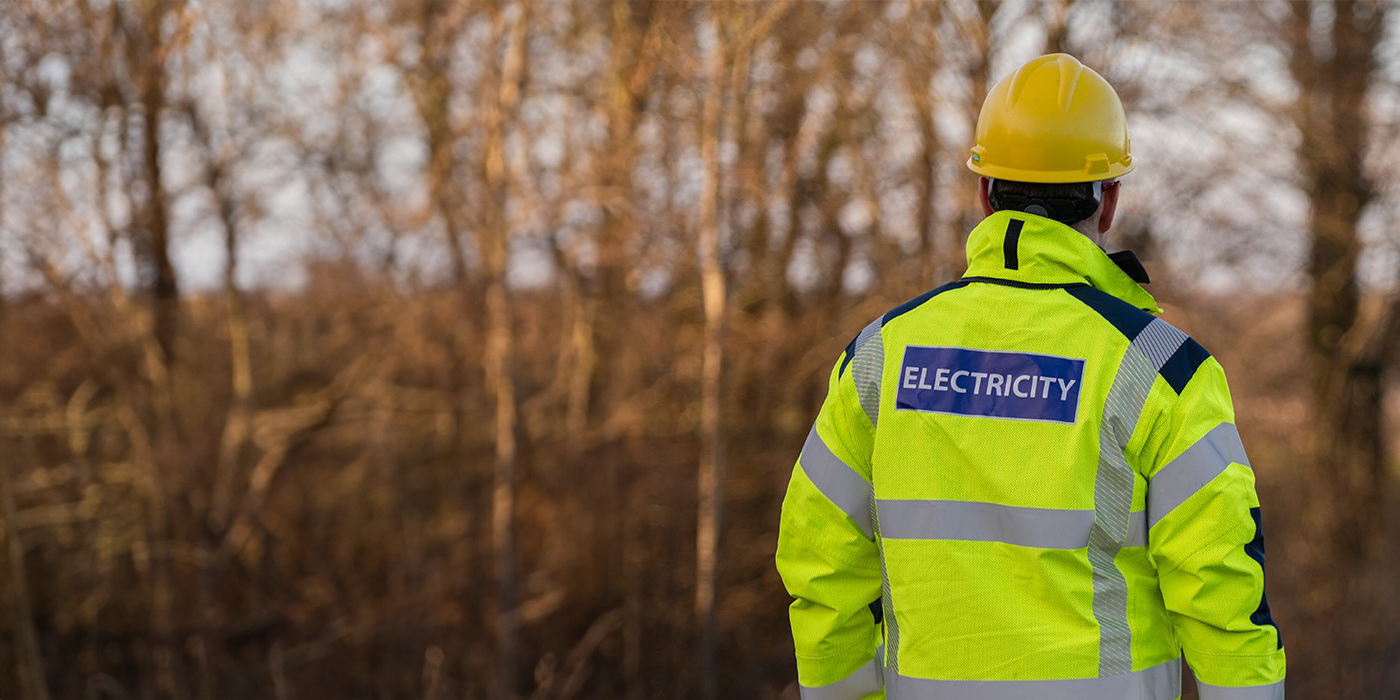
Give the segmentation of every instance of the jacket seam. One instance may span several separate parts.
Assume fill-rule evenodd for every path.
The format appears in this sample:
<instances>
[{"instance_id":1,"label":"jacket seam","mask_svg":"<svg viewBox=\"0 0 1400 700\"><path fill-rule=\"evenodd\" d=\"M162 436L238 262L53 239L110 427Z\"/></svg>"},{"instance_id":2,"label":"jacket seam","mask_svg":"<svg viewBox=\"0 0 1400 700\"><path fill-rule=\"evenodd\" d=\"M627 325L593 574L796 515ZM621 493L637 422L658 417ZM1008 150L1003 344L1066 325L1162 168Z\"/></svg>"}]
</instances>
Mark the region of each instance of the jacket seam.
<instances>
[{"instance_id":1,"label":"jacket seam","mask_svg":"<svg viewBox=\"0 0 1400 700\"><path fill-rule=\"evenodd\" d=\"M1125 305L1153 319L1157 318L1156 314L1151 312L1091 284L1058 287L1067 296L1101 323L1106 325L1113 330L1113 334L1124 339L1130 347L1136 336L1130 336L1096 308L1073 293L1075 290L1086 289L1099 293Z\"/></svg>"},{"instance_id":2,"label":"jacket seam","mask_svg":"<svg viewBox=\"0 0 1400 700\"><path fill-rule=\"evenodd\" d=\"M837 416L830 423L834 441L846 455L841 455L832 450L832 454L856 475L873 488L873 461L869 456L861 457L861 451L851 448L852 436L847 434L850 429L849 422L860 420L855 418ZM853 407L849 406L846 396L838 396L838 405L837 409L840 413L851 414L865 418L865 423L871 427L863 431L868 434L873 449L875 428L858 404ZM854 386L850 390L857 395L856 401L859 402L858 391ZM838 386L836 391L844 393L844 387ZM818 436L826 443L826 439L818 430ZM831 451L831 443L827 443L827 449ZM848 462L846 456L852 458ZM870 473L862 472L862 468Z\"/></svg>"},{"instance_id":3,"label":"jacket seam","mask_svg":"<svg viewBox=\"0 0 1400 700\"><path fill-rule=\"evenodd\" d=\"M1203 656L1215 658L1238 659L1265 659L1275 657L1284 650L1278 649L1272 652L1261 654L1239 654L1219 653L1194 650L1186 646L1186 650L1194 656Z\"/></svg>"},{"instance_id":4,"label":"jacket seam","mask_svg":"<svg viewBox=\"0 0 1400 700\"><path fill-rule=\"evenodd\" d=\"M961 281L971 283L981 283L1021 289L1038 291L1070 289L1093 286L1084 281L1074 282L1052 283L1046 282L1026 282L1012 279L978 275L962 277Z\"/></svg>"},{"instance_id":5,"label":"jacket seam","mask_svg":"<svg viewBox=\"0 0 1400 700\"><path fill-rule=\"evenodd\" d=\"M1159 578L1170 574L1187 567L1187 565L1193 562L1202 555L1205 551L1230 535L1234 534L1245 527L1245 523L1238 523L1232 528L1226 530L1182 559L1180 564L1164 570L1159 570Z\"/></svg>"},{"instance_id":6,"label":"jacket seam","mask_svg":"<svg viewBox=\"0 0 1400 700\"><path fill-rule=\"evenodd\" d=\"M1235 424L1234 416L1230 415L1219 401L1211 401L1202 416L1214 417L1215 423L1210 423L1211 427L1197 437L1178 452L1156 465L1150 475L1139 471L1150 486L1151 481L1169 464L1195 445L1221 423ZM1188 412L1179 410L1183 401L1182 396L1187 388L1183 386L1183 391L1179 393L1173 391L1168 400L1170 404L1158 412L1158 416L1166 416L1169 423L1174 414ZM1166 382L1165 378L1159 372L1154 379L1154 388L1158 381ZM1201 374L1200 367L1192 376L1192 381ZM1172 441L1168 438L1164 445ZM1145 426L1150 430L1152 425Z\"/></svg>"},{"instance_id":7,"label":"jacket seam","mask_svg":"<svg viewBox=\"0 0 1400 700\"><path fill-rule=\"evenodd\" d=\"M799 652L796 653L797 658L809 661L819 661L831 659L847 655L853 650L866 645L873 639L877 639L879 635L878 626L872 626L872 633L867 635L857 642L839 650L826 655L816 656L803 654Z\"/></svg>"},{"instance_id":8,"label":"jacket seam","mask_svg":"<svg viewBox=\"0 0 1400 700\"><path fill-rule=\"evenodd\" d=\"M835 566L847 566L861 570L865 572L878 574L880 571L877 551L877 563L873 565L851 560L827 548L816 535L816 528L803 521L789 517L788 522L788 530L794 534L801 535L808 546L826 556L826 563ZM873 546L879 547L874 541L866 540ZM864 534L858 532L859 536L864 540ZM849 515L844 517L849 519Z\"/></svg>"}]
</instances>

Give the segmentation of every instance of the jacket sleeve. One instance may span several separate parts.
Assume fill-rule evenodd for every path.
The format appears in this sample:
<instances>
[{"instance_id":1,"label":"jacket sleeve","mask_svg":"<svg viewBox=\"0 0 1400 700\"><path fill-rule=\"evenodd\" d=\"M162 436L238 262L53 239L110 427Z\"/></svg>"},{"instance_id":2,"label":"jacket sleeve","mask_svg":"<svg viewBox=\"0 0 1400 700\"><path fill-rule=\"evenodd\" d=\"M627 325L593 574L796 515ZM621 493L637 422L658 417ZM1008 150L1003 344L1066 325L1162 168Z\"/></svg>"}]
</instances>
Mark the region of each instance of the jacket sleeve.
<instances>
[{"instance_id":1,"label":"jacket sleeve","mask_svg":"<svg viewBox=\"0 0 1400 700\"><path fill-rule=\"evenodd\" d=\"M1234 413L1223 369L1204 349L1189 339L1182 349L1185 359L1167 367L1157 388L1169 397L1155 416L1145 456L1149 553L1157 567L1161 591L1175 634L1194 673L1202 700L1280 700L1284 697L1285 653L1265 595L1263 534L1254 475L1234 423Z\"/></svg>"},{"instance_id":2,"label":"jacket sleeve","mask_svg":"<svg viewBox=\"0 0 1400 700\"><path fill-rule=\"evenodd\" d=\"M832 370L828 394L797 461L783 502L776 559L778 571L791 598L790 612L801 695L804 700L852 700L884 697L880 655L881 569L872 524L872 493L870 458L874 428L859 404L851 370L844 361Z\"/></svg>"}]
</instances>

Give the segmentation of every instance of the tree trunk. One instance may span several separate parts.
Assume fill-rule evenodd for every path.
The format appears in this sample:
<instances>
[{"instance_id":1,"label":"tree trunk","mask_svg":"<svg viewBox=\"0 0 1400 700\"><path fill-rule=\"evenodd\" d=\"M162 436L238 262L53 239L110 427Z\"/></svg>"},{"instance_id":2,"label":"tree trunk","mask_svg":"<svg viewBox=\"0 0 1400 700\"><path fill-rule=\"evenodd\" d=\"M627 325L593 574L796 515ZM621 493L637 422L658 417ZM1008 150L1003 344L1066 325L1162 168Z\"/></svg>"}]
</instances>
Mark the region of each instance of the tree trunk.
<instances>
[{"instance_id":1,"label":"tree trunk","mask_svg":"<svg viewBox=\"0 0 1400 700\"><path fill-rule=\"evenodd\" d=\"M1305 563L1305 580L1321 582L1305 600L1303 625L1318 629L1317 654L1307 657L1316 684L1334 697L1372 697L1376 681L1346 670L1368 643L1350 627L1333 624L1333 620L1375 615L1375 582L1360 573L1367 568L1387 493L1387 455L1383 438L1384 402L1383 370L1396 361L1375 340L1391 323L1383 317L1379 326L1364 321L1357 265L1364 248L1357 225L1373 195L1373 185L1365 170L1368 126L1367 97L1377 69L1376 53L1384 22L1382 6L1374 2L1334 3L1329 48L1316 50L1312 3L1292 3L1290 68L1299 90L1292 116L1301 138L1298 156L1303 190L1309 200L1306 314L1306 347L1315 430L1307 484L1313 493L1304 525L1318 543Z\"/></svg>"},{"instance_id":2,"label":"tree trunk","mask_svg":"<svg viewBox=\"0 0 1400 700\"><path fill-rule=\"evenodd\" d=\"M1044 52L1049 53L1069 53L1068 35L1070 26L1068 21L1070 9L1073 0L1048 0L1042 7L1045 18L1045 29L1046 35Z\"/></svg>"},{"instance_id":3,"label":"tree trunk","mask_svg":"<svg viewBox=\"0 0 1400 700\"><path fill-rule=\"evenodd\" d=\"M482 164L483 182L489 195L482 209L481 244L486 283L487 336L485 358L485 377L494 402L495 453L492 504L492 526L497 592L497 637L499 665L496 695L504 700L516 698L519 666L518 557L516 541L517 435L518 405L514 378L512 312L507 280L511 232L506 206L511 193L506 150L507 129L519 102L525 62L525 33L531 4L524 2L507 36L508 46L494 84L487 82L496 93L484 101L485 152ZM495 36L504 36L503 19L498 8L492 22L497 25Z\"/></svg>"},{"instance_id":4,"label":"tree trunk","mask_svg":"<svg viewBox=\"0 0 1400 700\"><path fill-rule=\"evenodd\" d=\"M1294 118L1301 136L1299 159L1310 206L1306 332L1313 403L1318 429L1313 458L1313 479L1327 497L1320 513L1329 555L1354 566L1364 559L1379 516L1386 462L1381 423L1384 417L1381 375L1387 359L1364 351L1372 329L1360 317L1361 295L1357 267L1363 246L1357 225L1373 194L1373 186L1364 168L1368 127L1366 99L1376 65L1376 50L1383 24L1383 11L1377 3L1336 4L1328 56L1314 54L1312 13L1309 3L1293 4L1293 54L1290 67L1300 87Z\"/></svg>"},{"instance_id":5,"label":"tree trunk","mask_svg":"<svg viewBox=\"0 0 1400 700\"><path fill-rule=\"evenodd\" d=\"M146 444L136 450L148 472L150 496L148 526L150 593L156 689L164 697L188 696L181 677L180 655L175 642L176 595L174 561L167 550L175 535L170 496L185 475L171 469L180 446L171 375L180 299L177 281L170 253L170 228L168 196L161 160L163 114L166 110L169 76L167 63L187 26L182 22L183 2L148 4L114 11L113 17L124 35L127 69L138 73L133 78L140 109L140 142L139 173L128 186L128 197L139 206L134 214L132 246L143 288L150 297L150 324L139 323L138 341L144 348L153 411L147 412L129 396L128 432ZM174 18L175 35L165 37L167 23Z\"/></svg>"},{"instance_id":6,"label":"tree trunk","mask_svg":"<svg viewBox=\"0 0 1400 700\"><path fill-rule=\"evenodd\" d=\"M974 131L983 102L991 83L991 65L993 50L992 21L999 6L988 0L975 0L974 14L967 22L965 33L969 46L967 74L970 90L966 106L969 127ZM982 211L978 199L977 179L969 175L958 180L956 200L962 217L960 226L951 226L947 231L947 243L953 276L960 275L965 264L960 254L966 234L982 219ZM959 153L960 158L966 158L966 153Z\"/></svg>"},{"instance_id":7,"label":"tree trunk","mask_svg":"<svg viewBox=\"0 0 1400 700\"><path fill-rule=\"evenodd\" d=\"M699 633L698 653L701 697L710 700L717 696L716 660L718 569L724 477L724 440L722 420L722 373L725 308L725 280L719 256L719 197L721 124L720 119L724 88L725 53L722 28L715 9L711 8L711 24L716 43L710 50L708 88L703 109L701 132L704 177L701 190L699 224L699 255L704 321L700 423L701 445L697 485L698 505L695 609Z\"/></svg>"},{"instance_id":8,"label":"tree trunk","mask_svg":"<svg viewBox=\"0 0 1400 700\"><path fill-rule=\"evenodd\" d=\"M171 261L167 199L160 161L160 120L164 105L164 81L150 75L143 99L143 157L148 198L142 218L146 228L146 259L141 262L146 269L153 307L153 331L164 361L168 365L174 357L174 340L178 317L179 291L174 269Z\"/></svg>"},{"instance_id":9,"label":"tree trunk","mask_svg":"<svg viewBox=\"0 0 1400 700\"><path fill-rule=\"evenodd\" d=\"M919 264L910 267L916 276L903 289L924 289L940 283L947 275L938 258L961 258L957 247L940 255L938 240L939 229L949 224L940 221L934 209L939 185L938 169L941 155L941 140L938 135L932 82L940 67L936 39L924 27L937 27L942 20L943 5L939 3L918 3L911 0L908 11L913 14L907 41L912 47L904 61L905 86L918 124L919 152L914 164L917 240L915 248Z\"/></svg>"},{"instance_id":10,"label":"tree trunk","mask_svg":"<svg viewBox=\"0 0 1400 700\"><path fill-rule=\"evenodd\" d=\"M28 589L28 578L24 560L24 550L19 533L13 494L13 481L9 456L14 452L7 449L0 457L0 498L3 508L3 521L7 546L14 621L16 632L18 686L25 697L32 697L38 700L48 700L49 693L45 671L37 640L32 604Z\"/></svg>"},{"instance_id":11,"label":"tree trunk","mask_svg":"<svg viewBox=\"0 0 1400 700\"><path fill-rule=\"evenodd\" d=\"M233 194L226 190L227 163L221 161L205 125L197 114L191 114L190 123L204 150L207 170L205 184L217 206L218 217L224 233L225 264L223 274L223 288L228 317L227 326L229 337L231 402L225 418L214 476L213 492L210 498L207 522L213 531L222 535L229 523L233 498L233 490L244 449L250 436L253 404L252 363L248 322L244 296L237 280L239 256L239 216Z\"/></svg>"}]
</instances>

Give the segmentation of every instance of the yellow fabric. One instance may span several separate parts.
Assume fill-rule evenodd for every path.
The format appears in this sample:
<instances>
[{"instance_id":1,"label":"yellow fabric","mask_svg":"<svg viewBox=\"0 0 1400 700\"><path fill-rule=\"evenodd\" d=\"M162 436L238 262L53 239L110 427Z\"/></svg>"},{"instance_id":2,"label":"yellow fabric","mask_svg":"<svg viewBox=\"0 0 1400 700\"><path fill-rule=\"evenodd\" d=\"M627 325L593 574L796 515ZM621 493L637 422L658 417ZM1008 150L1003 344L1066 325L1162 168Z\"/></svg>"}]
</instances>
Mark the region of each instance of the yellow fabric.
<instances>
[{"instance_id":1,"label":"yellow fabric","mask_svg":"<svg viewBox=\"0 0 1400 700\"><path fill-rule=\"evenodd\" d=\"M1018 212L998 212L985 220L970 234L968 278L994 278L1007 283L969 282L887 316L879 332L884 358L876 423L863 412L847 356L839 358L815 426L825 445L871 488L874 501L963 502L1030 509L1094 511L1105 403L1133 340L1073 292L1092 287L1133 306L1144 324L1158 308L1152 297L1087 238L1057 221ZM1101 675L1101 621L1096 619L1094 578L1087 548L1042 548L997 541L868 537L806 477L799 463L784 501L776 563L793 601L791 615L800 681L805 687L834 684L869 662L882 639L902 676L928 679L1007 681L1093 678ZM1274 627L1250 621L1263 594L1263 569L1244 549L1255 538L1253 471L1243 463L1220 464L1220 473L1153 524L1143 544L1122 546L1111 562L1125 580L1133 672L1185 656L1202 682L1226 686L1261 685L1282 680L1286 661ZM1076 418L1069 423L895 409L902 357L910 345L1083 359L1084 365ZM1131 510L1144 520L1153 477L1218 426L1234 421L1229 394L1219 362L1206 356L1177 387L1154 374L1123 454L1132 472ZM1005 235L1013 220L1019 222L1018 269L1006 270ZM882 579L887 579L893 618L878 626L868 606L882 598Z\"/></svg>"},{"instance_id":2,"label":"yellow fabric","mask_svg":"<svg viewBox=\"0 0 1400 700\"><path fill-rule=\"evenodd\" d=\"M1263 596L1264 574L1262 567L1245 553L1245 546L1255 535L1255 525L1248 513L1259 506L1252 468L1233 462L1215 478L1152 527L1149 552L1157 568L1166 605L1187 660L1200 681L1221 686L1254 686L1276 682L1284 677L1285 655L1275 627L1254 625L1249 618ZM1155 426L1145 433L1166 435L1165 440L1144 441L1144 463L1159 470L1218 424L1234 422L1234 413L1223 369L1213 357L1205 362L1180 397L1154 414Z\"/></svg>"},{"instance_id":3,"label":"yellow fabric","mask_svg":"<svg viewBox=\"0 0 1400 700\"><path fill-rule=\"evenodd\" d=\"M1115 90L1104 78L1067 54L1050 54L1034 59L997 83L987 95L977 121L974 144L967 164L970 169L983 176L1024 182L1065 183L1107 180L1121 176L1134 169L1124 111Z\"/></svg>"},{"instance_id":4,"label":"yellow fabric","mask_svg":"<svg viewBox=\"0 0 1400 700\"><path fill-rule=\"evenodd\" d=\"M1135 307L1159 315L1161 310L1149 292L1134 281L1088 238L1070 227L1045 218L1014 211L998 211L984 219L969 237L965 246L969 266L964 277L991 277L1032 284L1088 284L1115 296ZM1012 219L1023 221L1017 269L1004 268L1003 233ZM1039 335L1058 336L1052 329L1038 328L1040 322L1056 323L1053 319L1039 319L1030 325ZM1080 347L1074 343L1092 340L1088 337L1075 340L1066 336L1061 342L1069 347ZM1076 335L1062 322L1068 336Z\"/></svg>"},{"instance_id":5,"label":"yellow fabric","mask_svg":"<svg viewBox=\"0 0 1400 700\"><path fill-rule=\"evenodd\" d=\"M816 687L838 682L871 660L880 641L868 604L879 599L881 586L878 549L848 516L821 494L804 472L799 459L784 500L777 552L783 582L794 599L790 609L800 684ZM841 378L833 368L827 397L814 427L827 445L847 465L862 465L867 471L861 477L868 482L870 442L874 430L857 404L850 373Z\"/></svg>"}]
</instances>

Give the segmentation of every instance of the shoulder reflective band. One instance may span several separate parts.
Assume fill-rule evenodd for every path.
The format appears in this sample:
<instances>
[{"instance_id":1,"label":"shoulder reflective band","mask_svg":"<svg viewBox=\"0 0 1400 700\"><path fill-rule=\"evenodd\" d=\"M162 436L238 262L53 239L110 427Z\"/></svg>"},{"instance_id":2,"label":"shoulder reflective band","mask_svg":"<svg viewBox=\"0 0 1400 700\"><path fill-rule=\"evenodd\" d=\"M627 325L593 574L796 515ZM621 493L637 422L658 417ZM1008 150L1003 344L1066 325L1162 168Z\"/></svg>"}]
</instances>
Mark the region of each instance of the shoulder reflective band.
<instances>
[{"instance_id":1,"label":"shoulder reflective band","mask_svg":"<svg viewBox=\"0 0 1400 700\"><path fill-rule=\"evenodd\" d=\"M1135 345L1149 360L1172 389L1180 395L1200 366L1211 355L1201 345L1165 322L1107 293L1089 286L1066 288L1070 294L1088 306L1110 323ZM1170 353L1162 353L1167 347L1172 349ZM1151 333L1147 333L1148 326L1154 327Z\"/></svg>"},{"instance_id":2,"label":"shoulder reflective band","mask_svg":"<svg viewBox=\"0 0 1400 700\"><path fill-rule=\"evenodd\" d=\"M1250 466L1235 425L1222 422L1152 476L1148 489L1149 527L1153 526L1165 516L1211 481L1233 463Z\"/></svg>"},{"instance_id":3,"label":"shoulder reflective band","mask_svg":"<svg viewBox=\"0 0 1400 700\"><path fill-rule=\"evenodd\" d=\"M1283 680L1268 685L1247 687L1235 687L1217 686L1197 681L1198 694L1201 700L1285 700L1284 689L1285 684Z\"/></svg>"},{"instance_id":4,"label":"shoulder reflective band","mask_svg":"<svg viewBox=\"0 0 1400 700\"><path fill-rule=\"evenodd\" d=\"M965 700L1112 700L1131 698L1135 700L1175 700L1181 693L1181 670L1179 658L1138 671L1120 675L1083 679L999 681L943 680L912 678L893 673L886 673L887 700L941 700L945 698Z\"/></svg>"},{"instance_id":5,"label":"shoulder reflective band","mask_svg":"<svg viewBox=\"0 0 1400 700\"><path fill-rule=\"evenodd\" d=\"M1188 338L1182 331L1159 319L1154 319L1132 341L1132 345L1141 352L1149 360L1155 371L1159 371L1179 348Z\"/></svg>"},{"instance_id":6,"label":"shoulder reflective band","mask_svg":"<svg viewBox=\"0 0 1400 700\"><path fill-rule=\"evenodd\" d=\"M997 542L1021 546L1051 549L1078 549L1086 547L1095 516L1095 510L1053 509L1009 506L978 502L938 500L881 499L876 501L882 538ZM1146 546L1145 514L1142 510L1131 513L1130 531L1126 546Z\"/></svg>"},{"instance_id":7,"label":"shoulder reflective band","mask_svg":"<svg viewBox=\"0 0 1400 700\"><path fill-rule=\"evenodd\" d=\"M880 662L882 648L877 648L874 659L862 666L845 678L835 683L818 687L800 686L800 696L802 700L850 700L854 698L860 698L873 693L878 693L883 687L883 674Z\"/></svg>"},{"instance_id":8,"label":"shoulder reflective band","mask_svg":"<svg viewBox=\"0 0 1400 700\"><path fill-rule=\"evenodd\" d=\"M884 354L882 330L883 326L883 317L874 320L864 328L853 343L855 356L852 360L852 379L856 390L858 401L873 426L878 425L881 383L883 378Z\"/></svg>"},{"instance_id":9,"label":"shoulder reflective band","mask_svg":"<svg viewBox=\"0 0 1400 700\"><path fill-rule=\"evenodd\" d=\"M872 486L856 471L837 457L827 446L814 426L810 432L799 458L799 465L808 478L825 497L849 516L869 540L874 538L871 517Z\"/></svg>"}]
</instances>

